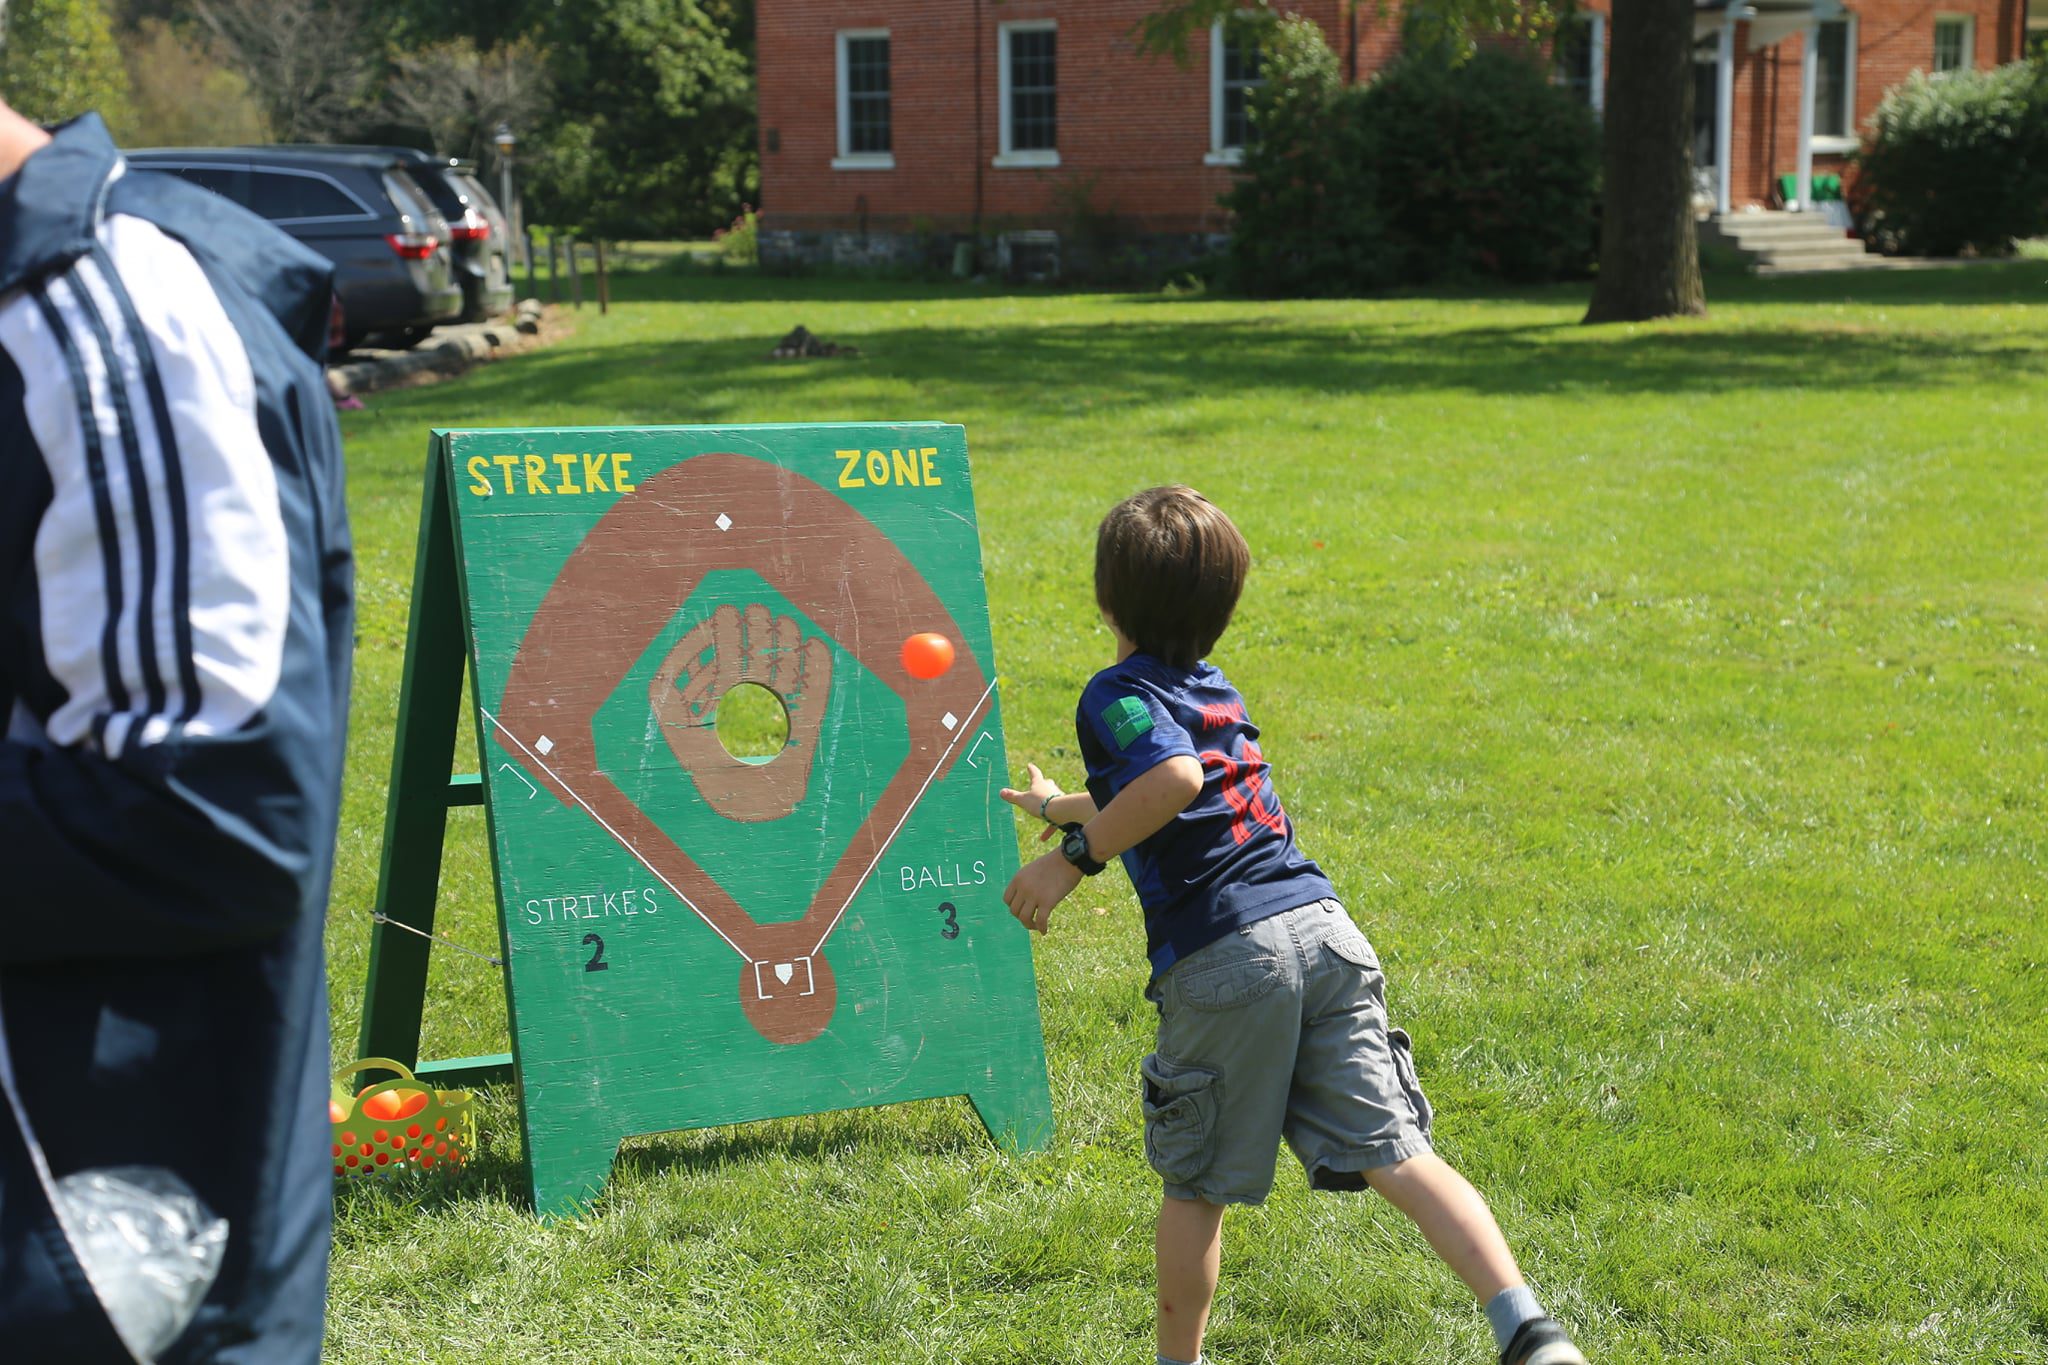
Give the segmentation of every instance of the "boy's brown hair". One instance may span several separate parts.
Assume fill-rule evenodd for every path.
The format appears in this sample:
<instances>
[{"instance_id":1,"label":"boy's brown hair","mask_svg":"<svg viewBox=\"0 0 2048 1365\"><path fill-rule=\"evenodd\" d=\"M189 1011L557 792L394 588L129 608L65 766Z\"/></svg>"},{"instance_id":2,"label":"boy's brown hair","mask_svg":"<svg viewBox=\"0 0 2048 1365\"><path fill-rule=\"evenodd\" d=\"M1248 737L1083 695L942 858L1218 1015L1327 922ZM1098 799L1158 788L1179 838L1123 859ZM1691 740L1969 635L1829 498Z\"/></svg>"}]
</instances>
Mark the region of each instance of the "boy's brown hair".
<instances>
[{"instance_id":1,"label":"boy's brown hair","mask_svg":"<svg viewBox=\"0 0 2048 1365\"><path fill-rule=\"evenodd\" d=\"M1098 528L1095 579L1098 606L1139 649L1177 667L1190 667L1208 654L1227 627L1242 589L1251 556L1244 538L1226 515L1195 490L1184 486L1162 486L1141 491L1112 508Z\"/></svg>"}]
</instances>

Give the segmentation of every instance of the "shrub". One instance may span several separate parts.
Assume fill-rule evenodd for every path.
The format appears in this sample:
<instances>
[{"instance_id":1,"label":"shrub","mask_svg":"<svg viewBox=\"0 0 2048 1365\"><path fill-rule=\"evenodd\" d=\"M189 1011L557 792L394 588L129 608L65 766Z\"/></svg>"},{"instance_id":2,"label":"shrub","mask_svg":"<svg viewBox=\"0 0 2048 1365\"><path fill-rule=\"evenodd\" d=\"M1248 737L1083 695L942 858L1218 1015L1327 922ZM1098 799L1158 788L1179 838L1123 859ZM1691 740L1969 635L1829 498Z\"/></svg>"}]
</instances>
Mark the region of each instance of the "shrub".
<instances>
[{"instance_id":1,"label":"shrub","mask_svg":"<svg viewBox=\"0 0 2048 1365\"><path fill-rule=\"evenodd\" d=\"M1261 61L1267 84L1252 99L1252 119L1258 135L1246 158L1246 175L1223 200L1236 216L1230 248L1230 282L1249 292L1282 295L1342 294L1382 288L1395 279L1376 205L1376 179L1366 146L1365 125L1354 109L1363 92L1342 87L1337 60L1314 21L1296 16L1280 22L1262 48Z\"/></svg>"},{"instance_id":2,"label":"shrub","mask_svg":"<svg viewBox=\"0 0 2048 1365\"><path fill-rule=\"evenodd\" d=\"M759 264L758 237L758 213L750 206L742 204L742 211L728 227L714 231L713 238L718 248L718 259L723 265L751 266Z\"/></svg>"},{"instance_id":3,"label":"shrub","mask_svg":"<svg viewBox=\"0 0 2048 1365\"><path fill-rule=\"evenodd\" d=\"M1535 282L1580 273L1590 264L1598 168L1598 131L1589 110L1550 79L1526 49L1484 49L1468 57L1438 45L1401 58L1366 87L1343 88L1335 59L1313 22L1280 23L1265 55L1268 84L1253 102L1257 141L1248 153L1245 178L1224 201L1237 215L1231 259L1239 286L1266 293L1347 293L1483 276Z\"/></svg>"},{"instance_id":4,"label":"shrub","mask_svg":"<svg viewBox=\"0 0 2048 1365\"><path fill-rule=\"evenodd\" d=\"M1854 202L1866 235L1882 249L1945 257L1967 249L2002 253L2016 240L2048 233L2048 73L2038 64L2020 62L1993 69L1932 77L1916 73L1886 94L1871 119L1869 141L1859 163Z\"/></svg>"}]
</instances>

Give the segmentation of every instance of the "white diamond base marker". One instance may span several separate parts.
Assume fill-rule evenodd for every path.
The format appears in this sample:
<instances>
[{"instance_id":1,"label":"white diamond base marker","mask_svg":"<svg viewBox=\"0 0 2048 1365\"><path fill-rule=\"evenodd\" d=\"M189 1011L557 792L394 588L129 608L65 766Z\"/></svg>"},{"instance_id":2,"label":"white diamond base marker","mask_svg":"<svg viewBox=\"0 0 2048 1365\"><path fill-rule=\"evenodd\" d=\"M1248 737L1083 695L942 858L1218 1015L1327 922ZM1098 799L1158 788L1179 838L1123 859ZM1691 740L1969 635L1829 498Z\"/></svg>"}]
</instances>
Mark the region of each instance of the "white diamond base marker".
<instances>
[{"instance_id":1,"label":"white diamond base marker","mask_svg":"<svg viewBox=\"0 0 2048 1365\"><path fill-rule=\"evenodd\" d=\"M950 731L956 728L958 724L958 718L951 712L949 711L942 716L941 721L945 728Z\"/></svg>"},{"instance_id":2,"label":"white diamond base marker","mask_svg":"<svg viewBox=\"0 0 2048 1365\"><path fill-rule=\"evenodd\" d=\"M733 523L731 518L726 514L721 512L715 520L715 524L721 532L727 531Z\"/></svg>"},{"instance_id":3,"label":"white diamond base marker","mask_svg":"<svg viewBox=\"0 0 2048 1365\"><path fill-rule=\"evenodd\" d=\"M547 735L543 735L536 741L535 748L542 756L550 755L556 745Z\"/></svg>"}]
</instances>

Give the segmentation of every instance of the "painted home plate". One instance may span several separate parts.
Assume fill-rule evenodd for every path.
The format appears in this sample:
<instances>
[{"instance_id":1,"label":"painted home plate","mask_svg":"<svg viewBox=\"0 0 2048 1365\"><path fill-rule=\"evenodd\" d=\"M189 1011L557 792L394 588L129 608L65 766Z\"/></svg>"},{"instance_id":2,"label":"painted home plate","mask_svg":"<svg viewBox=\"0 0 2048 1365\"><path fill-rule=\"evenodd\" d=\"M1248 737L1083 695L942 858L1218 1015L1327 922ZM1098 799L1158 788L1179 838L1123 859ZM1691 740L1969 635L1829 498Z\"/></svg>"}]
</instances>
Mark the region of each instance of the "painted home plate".
<instances>
[{"instance_id":1,"label":"painted home plate","mask_svg":"<svg viewBox=\"0 0 2048 1365\"><path fill-rule=\"evenodd\" d=\"M964 1092L1005 1147L1038 1147L1050 1134L1050 1110L1028 937L999 901L1016 864L1015 836L996 795L1006 765L969 469L960 427L918 425L453 431L437 436L452 486L524 1120L538 1209L581 1206L601 1187L621 1136ZM766 689L786 712L786 733L766 756L735 757L718 704L741 686ZM958 656L938 677L912 677L899 651L921 632L945 636Z\"/></svg>"}]
</instances>

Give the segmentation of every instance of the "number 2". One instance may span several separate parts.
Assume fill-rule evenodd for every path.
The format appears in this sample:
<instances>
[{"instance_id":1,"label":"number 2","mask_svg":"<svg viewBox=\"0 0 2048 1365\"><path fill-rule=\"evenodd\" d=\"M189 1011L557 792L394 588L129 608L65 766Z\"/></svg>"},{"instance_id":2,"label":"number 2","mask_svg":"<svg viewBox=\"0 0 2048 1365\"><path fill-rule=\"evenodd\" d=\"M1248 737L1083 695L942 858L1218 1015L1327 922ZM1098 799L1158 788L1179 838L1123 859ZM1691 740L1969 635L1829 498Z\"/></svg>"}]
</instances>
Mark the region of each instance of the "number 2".
<instances>
[{"instance_id":1,"label":"number 2","mask_svg":"<svg viewBox=\"0 0 2048 1365\"><path fill-rule=\"evenodd\" d=\"M604 940L595 932L584 935L582 943L587 946L594 945L595 949L592 957L584 966L585 972L608 971L610 964L604 960Z\"/></svg>"}]
</instances>

